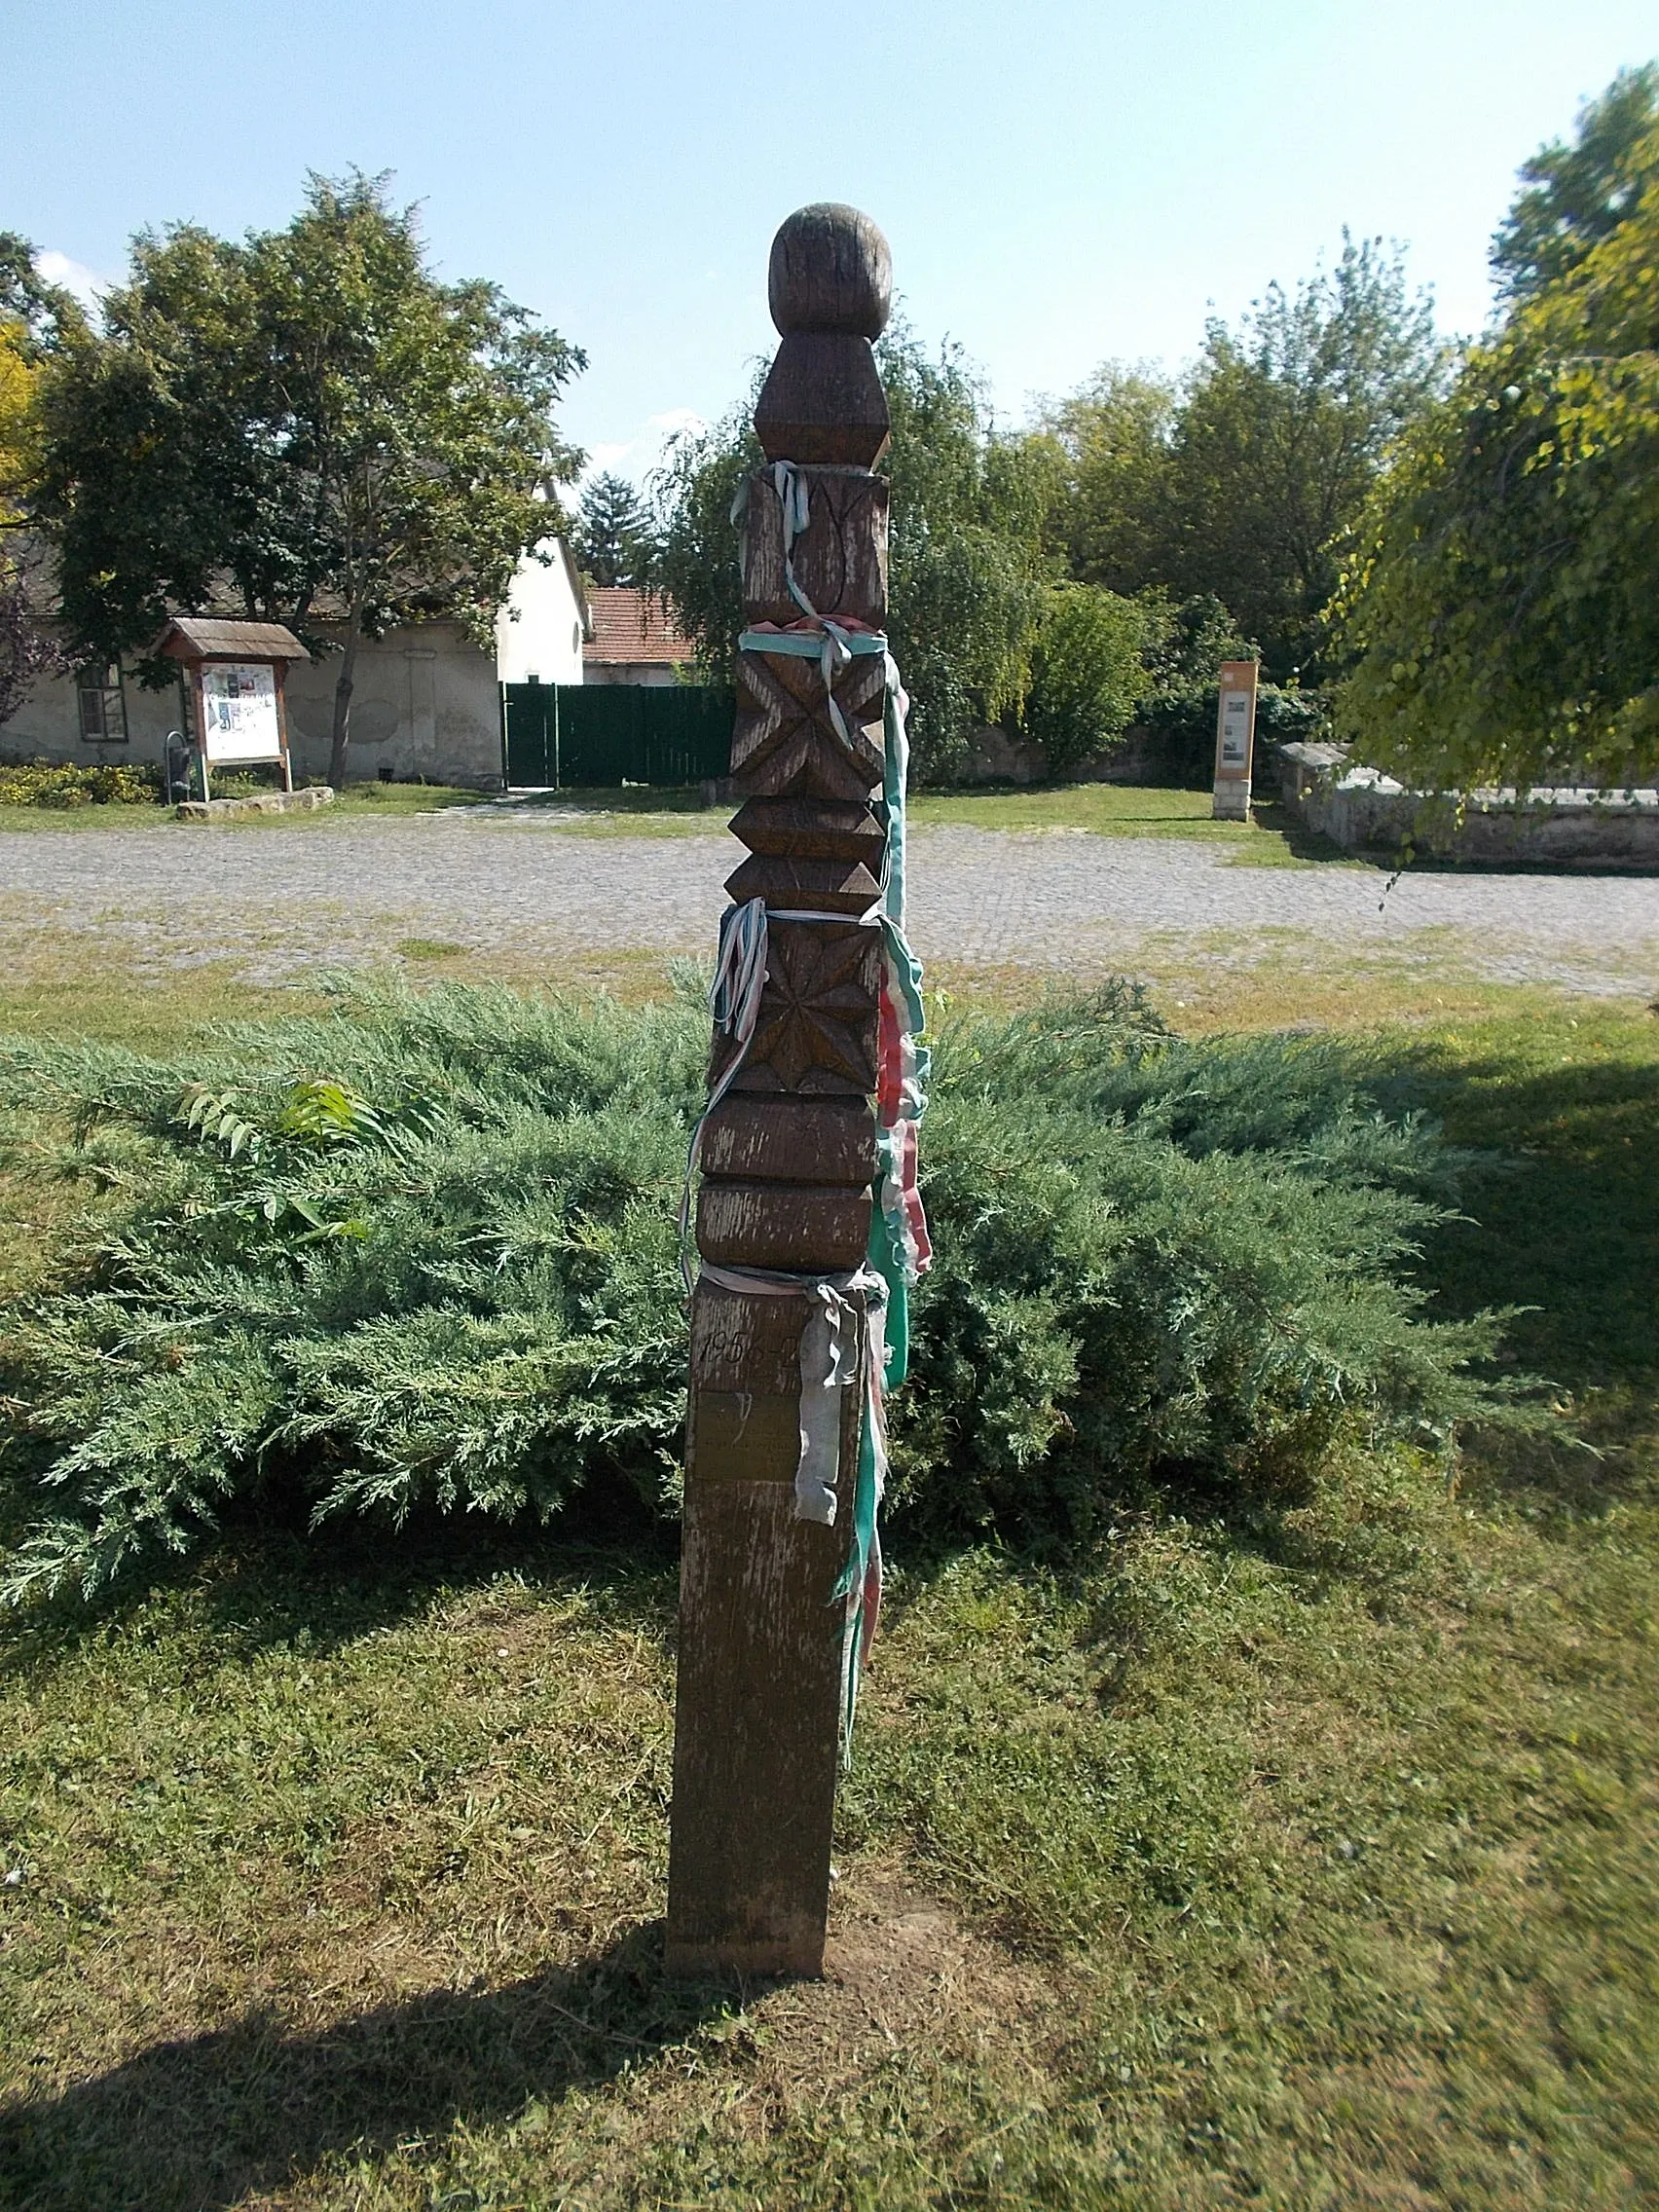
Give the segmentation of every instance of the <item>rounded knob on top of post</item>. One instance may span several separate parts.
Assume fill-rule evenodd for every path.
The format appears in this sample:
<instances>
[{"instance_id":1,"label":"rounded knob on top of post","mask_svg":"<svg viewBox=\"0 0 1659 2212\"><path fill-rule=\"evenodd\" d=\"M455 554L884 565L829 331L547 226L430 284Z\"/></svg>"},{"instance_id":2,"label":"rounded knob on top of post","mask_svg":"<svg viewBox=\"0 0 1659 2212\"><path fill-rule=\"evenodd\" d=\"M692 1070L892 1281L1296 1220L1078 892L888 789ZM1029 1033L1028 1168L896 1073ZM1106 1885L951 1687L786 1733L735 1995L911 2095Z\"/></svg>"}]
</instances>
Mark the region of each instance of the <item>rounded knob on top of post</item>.
<instances>
[{"instance_id":1,"label":"rounded knob on top of post","mask_svg":"<svg viewBox=\"0 0 1659 2212\"><path fill-rule=\"evenodd\" d=\"M892 257L883 234L870 218L851 206L838 203L813 203L794 212L781 225L772 243L768 275L769 309L777 329L784 334L803 332L860 336L872 341L885 329L892 306Z\"/></svg>"}]
</instances>

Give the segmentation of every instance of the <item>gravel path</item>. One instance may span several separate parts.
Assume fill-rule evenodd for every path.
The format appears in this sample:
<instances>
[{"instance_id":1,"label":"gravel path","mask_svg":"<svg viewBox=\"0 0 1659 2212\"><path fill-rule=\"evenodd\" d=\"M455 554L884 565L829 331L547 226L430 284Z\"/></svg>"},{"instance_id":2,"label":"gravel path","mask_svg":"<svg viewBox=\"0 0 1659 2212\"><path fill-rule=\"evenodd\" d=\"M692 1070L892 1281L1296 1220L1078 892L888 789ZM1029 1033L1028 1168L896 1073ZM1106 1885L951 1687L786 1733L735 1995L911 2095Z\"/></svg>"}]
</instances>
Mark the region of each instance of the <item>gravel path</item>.
<instances>
[{"instance_id":1,"label":"gravel path","mask_svg":"<svg viewBox=\"0 0 1659 2212\"><path fill-rule=\"evenodd\" d=\"M231 831L166 827L0 833L0 927L15 947L43 931L103 938L144 965L236 956L255 978L276 979L322 960L387 958L402 938L422 937L537 960L634 951L708 952L737 847L723 836L601 837L566 833L545 816L461 809L410 819ZM1401 879L1383 900L1384 875L1375 869L1333 866L1274 868L1236 865L1231 845L938 827L912 833L912 936L924 960L1089 973L1135 968L1136 958L1240 965L1271 948L1292 957L1457 962L1493 980L1534 980L1601 994L1659 991L1659 882L1641 877L1426 873Z\"/></svg>"}]
</instances>

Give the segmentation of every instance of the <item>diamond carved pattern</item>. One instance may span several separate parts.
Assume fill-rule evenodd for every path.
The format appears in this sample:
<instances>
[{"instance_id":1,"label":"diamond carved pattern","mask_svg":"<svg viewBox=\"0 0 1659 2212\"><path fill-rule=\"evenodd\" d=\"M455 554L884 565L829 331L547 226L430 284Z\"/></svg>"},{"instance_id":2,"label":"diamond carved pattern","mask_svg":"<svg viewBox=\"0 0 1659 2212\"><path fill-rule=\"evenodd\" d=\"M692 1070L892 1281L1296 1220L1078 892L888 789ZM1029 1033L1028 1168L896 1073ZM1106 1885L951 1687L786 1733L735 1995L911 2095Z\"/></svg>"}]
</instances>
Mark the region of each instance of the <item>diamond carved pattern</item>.
<instances>
[{"instance_id":1,"label":"diamond carved pattern","mask_svg":"<svg viewBox=\"0 0 1659 2212\"><path fill-rule=\"evenodd\" d=\"M851 743L843 742L829 715L828 698L818 662L803 657L743 653L738 670L738 710L732 749L732 777L746 797L812 796L832 801L866 799L882 776L881 725L885 707L885 675L880 657L860 654L841 671L833 696L848 727Z\"/></svg>"},{"instance_id":2,"label":"diamond carved pattern","mask_svg":"<svg viewBox=\"0 0 1659 2212\"><path fill-rule=\"evenodd\" d=\"M876 1002L879 957L878 932L869 927L834 928L827 925L773 923L768 936L768 974L755 1035L736 1088L864 1094L873 1092L876 1081Z\"/></svg>"}]
</instances>

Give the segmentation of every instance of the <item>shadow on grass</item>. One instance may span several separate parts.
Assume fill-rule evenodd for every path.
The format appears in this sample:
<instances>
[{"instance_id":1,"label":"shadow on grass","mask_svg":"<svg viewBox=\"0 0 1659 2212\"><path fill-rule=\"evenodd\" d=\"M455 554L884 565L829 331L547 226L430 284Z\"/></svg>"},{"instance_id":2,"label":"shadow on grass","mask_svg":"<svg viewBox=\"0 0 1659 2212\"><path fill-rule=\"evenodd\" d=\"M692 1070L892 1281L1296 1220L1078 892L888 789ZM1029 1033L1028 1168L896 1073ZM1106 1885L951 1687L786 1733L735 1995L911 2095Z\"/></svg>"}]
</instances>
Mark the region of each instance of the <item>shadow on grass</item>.
<instances>
[{"instance_id":1,"label":"shadow on grass","mask_svg":"<svg viewBox=\"0 0 1659 2212\"><path fill-rule=\"evenodd\" d=\"M1492 1163L1472 1176L1460 1218L1430 1236L1418 1272L1440 1312L1462 1315L1488 1306L1521 1308L1507 1328L1508 1355L1517 1367L1544 1375L1571 1396L1570 1425L1592 1449L1574 1449L1538 1439L1476 1440L1475 1468L1502 1489L1545 1493L1577 1511L1595 1512L1643 1480L1659 1399L1659 1057L1598 1053L1592 1014L1586 1010L1583 1044L1562 1023L1541 1024L1530 1054L1460 1052L1455 1068L1445 1066L1445 1048L1429 1047L1415 1061L1415 1081L1456 1142L1486 1150Z\"/></svg>"},{"instance_id":2,"label":"shadow on grass","mask_svg":"<svg viewBox=\"0 0 1659 2212\"><path fill-rule=\"evenodd\" d=\"M221 1650L246 1659L301 1639L322 1653L415 1617L438 1603L510 1575L542 1592L590 1592L621 1623L672 1638L680 1531L624 1496L578 1496L552 1530L520 1522L494 1524L429 1513L414 1518L392 1536L385 1525L347 1523L308 1532L303 1500L276 1511L269 1497L241 1502L212 1546L177 1563L153 1563L88 1602L72 1592L0 1620L0 1677L57 1666L75 1650L169 1594L187 1600ZM14 1494L8 1502L21 1526L24 1503Z\"/></svg>"},{"instance_id":3,"label":"shadow on grass","mask_svg":"<svg viewBox=\"0 0 1659 2212\"><path fill-rule=\"evenodd\" d=\"M661 1971L661 1924L634 1927L598 1957L488 1991L433 1991L306 2035L289 2032L270 2013L250 2012L227 2028L144 2049L119 2067L55 2094L0 2109L0 2202L41 2212L218 2212L343 2152L374 2155L414 2139L440 2136L456 2122L506 2121L526 2107L605 2083L730 2009L732 1992L716 1984L667 1981Z\"/></svg>"}]
</instances>

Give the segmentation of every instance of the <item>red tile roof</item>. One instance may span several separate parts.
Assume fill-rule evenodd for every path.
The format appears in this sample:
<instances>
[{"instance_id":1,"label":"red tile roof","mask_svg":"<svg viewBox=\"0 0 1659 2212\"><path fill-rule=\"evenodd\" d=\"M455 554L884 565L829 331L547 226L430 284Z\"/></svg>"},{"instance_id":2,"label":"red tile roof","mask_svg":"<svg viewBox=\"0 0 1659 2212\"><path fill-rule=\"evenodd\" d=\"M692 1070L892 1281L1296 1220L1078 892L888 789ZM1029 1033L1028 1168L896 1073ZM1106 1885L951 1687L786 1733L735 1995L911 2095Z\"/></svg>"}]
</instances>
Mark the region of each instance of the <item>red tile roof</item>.
<instances>
[{"instance_id":1,"label":"red tile roof","mask_svg":"<svg viewBox=\"0 0 1659 2212\"><path fill-rule=\"evenodd\" d=\"M664 601L632 587L596 587L588 592L593 635L583 647L583 661L601 664L679 663L693 659L696 647L677 631Z\"/></svg>"}]
</instances>

